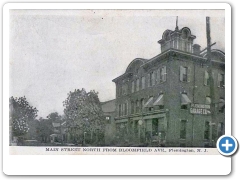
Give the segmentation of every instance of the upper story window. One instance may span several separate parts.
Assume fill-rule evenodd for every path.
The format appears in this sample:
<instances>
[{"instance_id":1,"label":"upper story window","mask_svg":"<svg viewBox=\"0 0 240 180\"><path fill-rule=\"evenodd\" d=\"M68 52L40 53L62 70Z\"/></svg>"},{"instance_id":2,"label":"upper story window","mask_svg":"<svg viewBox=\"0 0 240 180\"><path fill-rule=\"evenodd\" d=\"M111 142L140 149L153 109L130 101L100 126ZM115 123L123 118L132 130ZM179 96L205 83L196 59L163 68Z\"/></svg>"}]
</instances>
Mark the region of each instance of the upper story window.
<instances>
[{"instance_id":1,"label":"upper story window","mask_svg":"<svg viewBox=\"0 0 240 180\"><path fill-rule=\"evenodd\" d=\"M187 67L180 66L180 81L185 82L190 82L190 69L191 68Z\"/></svg>"},{"instance_id":2,"label":"upper story window","mask_svg":"<svg viewBox=\"0 0 240 180\"><path fill-rule=\"evenodd\" d=\"M132 85L131 92L134 93L135 87L135 83L136 82L132 81Z\"/></svg>"},{"instance_id":3,"label":"upper story window","mask_svg":"<svg viewBox=\"0 0 240 180\"><path fill-rule=\"evenodd\" d=\"M136 81L136 91L139 91L140 81L138 78Z\"/></svg>"},{"instance_id":4,"label":"upper story window","mask_svg":"<svg viewBox=\"0 0 240 180\"><path fill-rule=\"evenodd\" d=\"M131 114L134 114L134 106L135 108L134 103L132 100L131 105Z\"/></svg>"},{"instance_id":5,"label":"upper story window","mask_svg":"<svg viewBox=\"0 0 240 180\"><path fill-rule=\"evenodd\" d=\"M141 79L141 88L144 89L145 89L145 77L144 75Z\"/></svg>"},{"instance_id":6,"label":"upper story window","mask_svg":"<svg viewBox=\"0 0 240 180\"><path fill-rule=\"evenodd\" d=\"M128 84L124 84L123 86L122 84L122 95L126 95L128 90Z\"/></svg>"},{"instance_id":7,"label":"upper story window","mask_svg":"<svg viewBox=\"0 0 240 180\"><path fill-rule=\"evenodd\" d=\"M209 85L209 75L208 71L205 71L204 76L204 85Z\"/></svg>"},{"instance_id":8,"label":"upper story window","mask_svg":"<svg viewBox=\"0 0 240 180\"><path fill-rule=\"evenodd\" d=\"M134 112L139 113L140 111L140 101L138 99L136 102L136 111Z\"/></svg>"},{"instance_id":9,"label":"upper story window","mask_svg":"<svg viewBox=\"0 0 240 180\"><path fill-rule=\"evenodd\" d=\"M150 87L154 85L155 85L155 74L156 73L152 72L148 74L148 78L149 76L148 81L148 87Z\"/></svg>"},{"instance_id":10,"label":"upper story window","mask_svg":"<svg viewBox=\"0 0 240 180\"><path fill-rule=\"evenodd\" d=\"M143 100L142 98L141 101L140 105L141 107L140 108L142 112L144 107L145 102L144 98Z\"/></svg>"},{"instance_id":11,"label":"upper story window","mask_svg":"<svg viewBox=\"0 0 240 180\"><path fill-rule=\"evenodd\" d=\"M225 86L224 77L225 79L224 74L220 74L219 72L218 77L218 87L224 87Z\"/></svg>"},{"instance_id":12,"label":"upper story window","mask_svg":"<svg viewBox=\"0 0 240 180\"><path fill-rule=\"evenodd\" d=\"M166 80L166 66L162 66L164 67L160 68L160 82L165 82Z\"/></svg>"},{"instance_id":13,"label":"upper story window","mask_svg":"<svg viewBox=\"0 0 240 180\"><path fill-rule=\"evenodd\" d=\"M118 107L118 111L119 115L118 113L119 117L121 116L121 112L122 108L121 110L121 105L120 103Z\"/></svg>"}]
</instances>

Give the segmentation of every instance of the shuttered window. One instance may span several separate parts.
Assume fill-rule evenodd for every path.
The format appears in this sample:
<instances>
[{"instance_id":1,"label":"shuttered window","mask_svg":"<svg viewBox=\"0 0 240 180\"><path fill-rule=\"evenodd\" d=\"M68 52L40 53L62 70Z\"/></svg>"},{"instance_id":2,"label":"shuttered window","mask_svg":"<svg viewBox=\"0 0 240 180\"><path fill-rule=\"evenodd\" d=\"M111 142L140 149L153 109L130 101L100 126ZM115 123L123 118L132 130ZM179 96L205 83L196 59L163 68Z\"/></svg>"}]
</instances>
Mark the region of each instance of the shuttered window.
<instances>
[{"instance_id":1,"label":"shuttered window","mask_svg":"<svg viewBox=\"0 0 240 180\"><path fill-rule=\"evenodd\" d=\"M186 67L180 66L180 81L185 82L190 82L191 72L191 71L190 67Z\"/></svg>"},{"instance_id":2,"label":"shuttered window","mask_svg":"<svg viewBox=\"0 0 240 180\"><path fill-rule=\"evenodd\" d=\"M204 85L209 85L209 73L206 71L205 70L204 77Z\"/></svg>"},{"instance_id":3,"label":"shuttered window","mask_svg":"<svg viewBox=\"0 0 240 180\"><path fill-rule=\"evenodd\" d=\"M141 79L141 88L144 89L145 89L145 79L144 75Z\"/></svg>"}]
</instances>

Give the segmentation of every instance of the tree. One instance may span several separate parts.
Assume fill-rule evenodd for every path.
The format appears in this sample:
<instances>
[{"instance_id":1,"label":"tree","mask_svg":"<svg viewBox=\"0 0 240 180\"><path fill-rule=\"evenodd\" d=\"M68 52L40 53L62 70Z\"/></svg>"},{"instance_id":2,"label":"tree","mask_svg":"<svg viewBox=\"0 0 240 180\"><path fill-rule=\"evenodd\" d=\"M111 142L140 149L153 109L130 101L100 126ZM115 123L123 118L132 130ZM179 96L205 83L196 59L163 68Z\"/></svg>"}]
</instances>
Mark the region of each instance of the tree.
<instances>
[{"instance_id":1,"label":"tree","mask_svg":"<svg viewBox=\"0 0 240 180\"><path fill-rule=\"evenodd\" d=\"M29 122L35 120L35 119L37 116L37 114L38 110L34 107L29 104L25 96L24 97L20 97L18 98L10 97L9 102L10 100L10 124L12 128L12 132L13 136L17 136L17 137L25 135L29 130Z\"/></svg>"},{"instance_id":2,"label":"tree","mask_svg":"<svg viewBox=\"0 0 240 180\"><path fill-rule=\"evenodd\" d=\"M52 121L48 119L46 119L40 118L39 121L39 125L37 129L39 138L40 138L39 140L44 143L48 143L50 140L50 135L53 134L53 128Z\"/></svg>"},{"instance_id":3,"label":"tree","mask_svg":"<svg viewBox=\"0 0 240 180\"><path fill-rule=\"evenodd\" d=\"M70 91L67 98L63 103L64 107L65 107L64 112L67 123L68 131L73 138L73 141L78 142L78 141L82 141L85 136L85 132L89 132L91 137L91 141L93 140L93 136L95 135L95 139L96 141L100 141L100 139L98 139L100 134L103 134L104 128L103 111L102 111L100 102L98 97L98 93L93 90L87 93L85 89L81 90L77 89L73 92Z\"/></svg>"},{"instance_id":4,"label":"tree","mask_svg":"<svg viewBox=\"0 0 240 180\"><path fill-rule=\"evenodd\" d=\"M61 121L61 115L60 115L56 112L52 112L54 113L50 113L47 117L48 120L52 122L56 122Z\"/></svg>"}]
</instances>

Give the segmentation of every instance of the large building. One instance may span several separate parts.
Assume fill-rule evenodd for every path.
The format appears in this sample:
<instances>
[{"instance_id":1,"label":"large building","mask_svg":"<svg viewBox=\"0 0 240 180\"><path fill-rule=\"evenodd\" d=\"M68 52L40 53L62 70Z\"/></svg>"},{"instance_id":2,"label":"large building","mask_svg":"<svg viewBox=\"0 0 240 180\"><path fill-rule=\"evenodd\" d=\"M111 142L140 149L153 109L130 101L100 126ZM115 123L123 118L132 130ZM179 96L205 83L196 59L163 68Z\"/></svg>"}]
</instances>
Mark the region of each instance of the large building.
<instances>
[{"instance_id":1,"label":"large building","mask_svg":"<svg viewBox=\"0 0 240 180\"><path fill-rule=\"evenodd\" d=\"M116 112L115 116L116 130L116 136L121 138L118 140L130 146L140 145L151 146L182 147L201 147L212 146L218 137L224 133L225 115L224 109L225 89L224 85L225 61L225 53L219 50L212 49L211 52L213 86L214 88L214 97L210 92L209 64L207 60L207 52L201 51L201 47L197 44L193 44L195 37L187 26L180 29L176 26L175 30L167 30L163 32L162 39L158 41L161 47L161 53L150 59L135 58L127 67L125 73L114 79L116 86Z\"/></svg>"}]
</instances>

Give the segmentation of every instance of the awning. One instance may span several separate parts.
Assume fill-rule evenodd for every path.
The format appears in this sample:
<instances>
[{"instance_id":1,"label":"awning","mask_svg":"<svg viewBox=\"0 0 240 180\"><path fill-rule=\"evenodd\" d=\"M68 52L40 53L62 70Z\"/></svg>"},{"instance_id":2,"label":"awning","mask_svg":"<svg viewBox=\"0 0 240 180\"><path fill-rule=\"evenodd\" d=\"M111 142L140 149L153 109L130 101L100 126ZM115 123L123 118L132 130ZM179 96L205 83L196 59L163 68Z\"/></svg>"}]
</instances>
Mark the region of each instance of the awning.
<instances>
[{"instance_id":1,"label":"awning","mask_svg":"<svg viewBox=\"0 0 240 180\"><path fill-rule=\"evenodd\" d=\"M163 94L161 94L153 104L153 106L163 106L164 105L164 101Z\"/></svg>"},{"instance_id":2,"label":"awning","mask_svg":"<svg viewBox=\"0 0 240 180\"><path fill-rule=\"evenodd\" d=\"M225 100L224 99L220 99L219 104L219 108L221 109L225 107Z\"/></svg>"},{"instance_id":3,"label":"awning","mask_svg":"<svg viewBox=\"0 0 240 180\"><path fill-rule=\"evenodd\" d=\"M225 103L225 100L224 99L220 99L219 103Z\"/></svg>"},{"instance_id":4,"label":"awning","mask_svg":"<svg viewBox=\"0 0 240 180\"><path fill-rule=\"evenodd\" d=\"M187 95L186 94L182 94L181 99L181 105L188 105L190 102L191 104L191 102Z\"/></svg>"},{"instance_id":5,"label":"awning","mask_svg":"<svg viewBox=\"0 0 240 180\"><path fill-rule=\"evenodd\" d=\"M206 97L206 104L211 104L211 98L210 97Z\"/></svg>"},{"instance_id":6,"label":"awning","mask_svg":"<svg viewBox=\"0 0 240 180\"><path fill-rule=\"evenodd\" d=\"M148 101L145 103L143 107L145 108L148 107L153 107L153 97L150 97Z\"/></svg>"}]
</instances>

